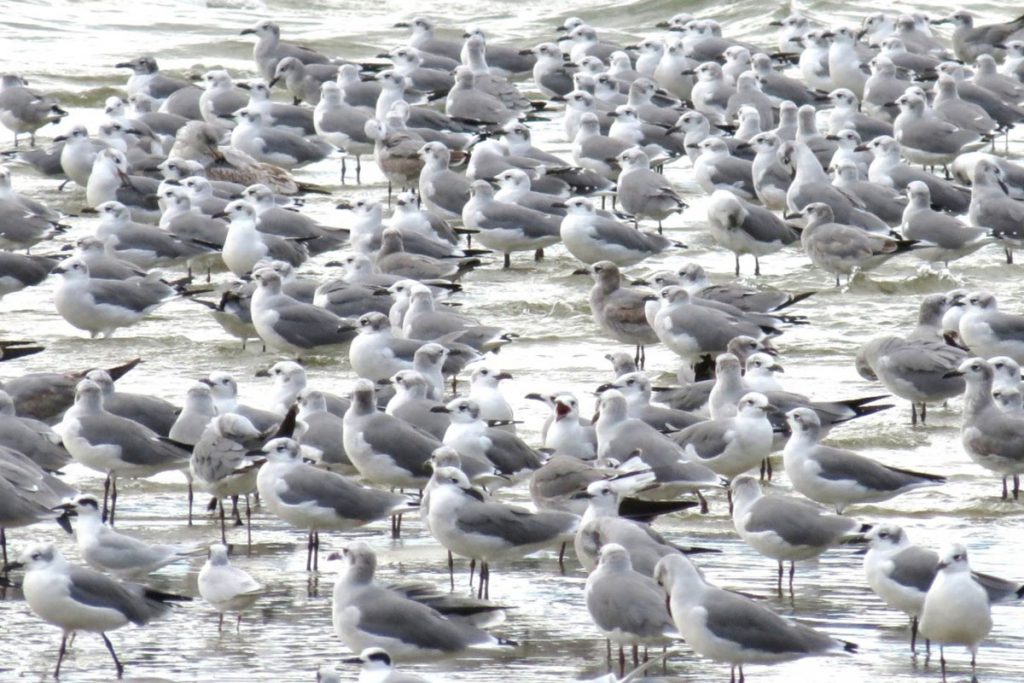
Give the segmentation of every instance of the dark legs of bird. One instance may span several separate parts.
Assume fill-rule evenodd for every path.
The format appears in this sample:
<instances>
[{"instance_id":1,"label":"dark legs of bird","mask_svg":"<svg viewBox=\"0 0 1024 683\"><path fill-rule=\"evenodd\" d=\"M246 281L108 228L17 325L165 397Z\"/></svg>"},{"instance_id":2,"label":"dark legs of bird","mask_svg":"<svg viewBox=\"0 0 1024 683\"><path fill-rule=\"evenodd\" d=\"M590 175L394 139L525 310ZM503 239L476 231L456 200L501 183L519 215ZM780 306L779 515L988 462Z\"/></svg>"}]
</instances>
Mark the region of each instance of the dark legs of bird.
<instances>
[{"instance_id":1,"label":"dark legs of bird","mask_svg":"<svg viewBox=\"0 0 1024 683\"><path fill-rule=\"evenodd\" d=\"M634 361L638 369L643 370L645 365L646 356L645 355L645 347L642 345L637 345L635 351Z\"/></svg>"},{"instance_id":2,"label":"dark legs of bird","mask_svg":"<svg viewBox=\"0 0 1024 683\"><path fill-rule=\"evenodd\" d=\"M543 248L542 248L535 250L534 259L536 261L540 261L544 259L544 252Z\"/></svg>"},{"instance_id":3,"label":"dark legs of bird","mask_svg":"<svg viewBox=\"0 0 1024 683\"><path fill-rule=\"evenodd\" d=\"M342 154L341 165L340 180L340 184L344 185L346 176L346 157Z\"/></svg>"},{"instance_id":4,"label":"dark legs of bird","mask_svg":"<svg viewBox=\"0 0 1024 683\"><path fill-rule=\"evenodd\" d=\"M57 661L53 675L54 679L58 679L61 665L66 652L67 643L69 635L66 631L65 633L63 633Z\"/></svg>"},{"instance_id":5,"label":"dark legs of bird","mask_svg":"<svg viewBox=\"0 0 1024 683\"><path fill-rule=\"evenodd\" d=\"M565 574L565 569L564 560L567 542L562 542L559 553L559 564L560 570L563 575Z\"/></svg>"},{"instance_id":6,"label":"dark legs of bird","mask_svg":"<svg viewBox=\"0 0 1024 683\"><path fill-rule=\"evenodd\" d=\"M772 474L772 468L770 458L766 458L762 460L760 470L760 480L763 481L767 480L771 482Z\"/></svg>"},{"instance_id":7,"label":"dark legs of bird","mask_svg":"<svg viewBox=\"0 0 1024 683\"><path fill-rule=\"evenodd\" d=\"M663 229L662 222L660 219L658 222L658 235L663 234Z\"/></svg>"},{"instance_id":8,"label":"dark legs of bird","mask_svg":"<svg viewBox=\"0 0 1024 683\"><path fill-rule=\"evenodd\" d=\"M611 643L610 639L606 639L606 660L607 666L609 671L611 671L612 664L611 659L612 654L611 647Z\"/></svg>"},{"instance_id":9,"label":"dark legs of bird","mask_svg":"<svg viewBox=\"0 0 1024 683\"><path fill-rule=\"evenodd\" d=\"M402 516L403 515L400 514L392 516L391 521L392 538L396 539L400 538L401 532L401 528Z\"/></svg>"},{"instance_id":10,"label":"dark legs of bird","mask_svg":"<svg viewBox=\"0 0 1024 683\"><path fill-rule=\"evenodd\" d=\"M489 599L489 564L485 561L481 561L480 568L480 579L478 589L478 599Z\"/></svg>"},{"instance_id":11,"label":"dark legs of bird","mask_svg":"<svg viewBox=\"0 0 1024 683\"><path fill-rule=\"evenodd\" d=\"M246 517L247 537L247 549L251 552L252 541L251 540L251 518L252 514L248 494L246 494L245 497Z\"/></svg>"},{"instance_id":12,"label":"dark legs of bird","mask_svg":"<svg viewBox=\"0 0 1024 683\"><path fill-rule=\"evenodd\" d=\"M221 499L218 506L219 508L219 513L222 542L225 545L227 545L226 536L225 513L223 499Z\"/></svg>"},{"instance_id":13,"label":"dark legs of bird","mask_svg":"<svg viewBox=\"0 0 1024 683\"><path fill-rule=\"evenodd\" d=\"M745 683L745 677L742 665L738 665L739 675L739 683Z\"/></svg>"},{"instance_id":14,"label":"dark legs of bird","mask_svg":"<svg viewBox=\"0 0 1024 683\"><path fill-rule=\"evenodd\" d=\"M318 531L312 530L309 532L307 552L307 562L306 567L307 571L314 570L318 570L318 564L319 538Z\"/></svg>"},{"instance_id":15,"label":"dark legs of bird","mask_svg":"<svg viewBox=\"0 0 1024 683\"><path fill-rule=\"evenodd\" d=\"M700 514L708 514L709 510L708 504L702 493L698 490L696 491L696 495L700 503Z\"/></svg>"},{"instance_id":16,"label":"dark legs of bird","mask_svg":"<svg viewBox=\"0 0 1024 683\"><path fill-rule=\"evenodd\" d=\"M620 645L618 650L619 652L619 676L624 678L625 672L625 655L624 648Z\"/></svg>"},{"instance_id":17,"label":"dark legs of bird","mask_svg":"<svg viewBox=\"0 0 1024 683\"><path fill-rule=\"evenodd\" d=\"M356 155L356 179L357 185L361 183L361 157L358 155Z\"/></svg>"},{"instance_id":18,"label":"dark legs of bird","mask_svg":"<svg viewBox=\"0 0 1024 683\"><path fill-rule=\"evenodd\" d=\"M777 590L779 595L782 596L782 584L784 571L784 567L783 563L780 559L778 562L777 583Z\"/></svg>"},{"instance_id":19,"label":"dark legs of bird","mask_svg":"<svg viewBox=\"0 0 1024 683\"><path fill-rule=\"evenodd\" d=\"M728 509L731 517L733 510L733 499L731 491L731 488L727 488L727 497Z\"/></svg>"},{"instance_id":20,"label":"dark legs of bird","mask_svg":"<svg viewBox=\"0 0 1024 683\"><path fill-rule=\"evenodd\" d=\"M240 633L240 626L242 618L242 615L240 611L237 616L236 623L236 633Z\"/></svg>"},{"instance_id":21,"label":"dark legs of bird","mask_svg":"<svg viewBox=\"0 0 1024 683\"><path fill-rule=\"evenodd\" d=\"M918 631L918 619L915 615L915 617L911 617L911 648L912 652L916 657L916 642Z\"/></svg>"},{"instance_id":22,"label":"dark legs of bird","mask_svg":"<svg viewBox=\"0 0 1024 683\"><path fill-rule=\"evenodd\" d=\"M2 557L4 570L4 574L8 573L7 572L7 566L9 563L7 551L6 538L5 529L0 528L0 551L2 551Z\"/></svg>"},{"instance_id":23,"label":"dark legs of bird","mask_svg":"<svg viewBox=\"0 0 1024 683\"><path fill-rule=\"evenodd\" d=\"M1002 479L1002 496L1001 496L1003 500L1007 500L1009 496L1008 487L1008 477L1004 476Z\"/></svg>"},{"instance_id":24,"label":"dark legs of bird","mask_svg":"<svg viewBox=\"0 0 1024 683\"><path fill-rule=\"evenodd\" d=\"M219 634L223 632L224 614L219 612L218 617L218 632Z\"/></svg>"},{"instance_id":25,"label":"dark legs of bird","mask_svg":"<svg viewBox=\"0 0 1024 683\"><path fill-rule=\"evenodd\" d=\"M474 576L476 569L476 562L475 558L471 559L470 568L470 587L472 590Z\"/></svg>"},{"instance_id":26,"label":"dark legs of bird","mask_svg":"<svg viewBox=\"0 0 1024 683\"><path fill-rule=\"evenodd\" d=\"M448 554L448 565L450 577L450 588L453 593L454 591L454 557L451 551L449 549Z\"/></svg>"},{"instance_id":27,"label":"dark legs of bird","mask_svg":"<svg viewBox=\"0 0 1024 683\"><path fill-rule=\"evenodd\" d=\"M944 657L944 649L940 644L940 665L941 669L942 681L945 682L946 680L946 663Z\"/></svg>"},{"instance_id":28,"label":"dark legs of bird","mask_svg":"<svg viewBox=\"0 0 1024 683\"><path fill-rule=\"evenodd\" d=\"M912 412L912 426L916 426L918 421L917 410L917 403L911 402Z\"/></svg>"},{"instance_id":29,"label":"dark legs of bird","mask_svg":"<svg viewBox=\"0 0 1024 683\"><path fill-rule=\"evenodd\" d=\"M926 422L927 411L926 408L926 402L921 404L920 415L921 423L923 426Z\"/></svg>"},{"instance_id":30,"label":"dark legs of bird","mask_svg":"<svg viewBox=\"0 0 1024 683\"><path fill-rule=\"evenodd\" d=\"M238 501L239 497L236 495L231 496L232 504L232 515L234 519L234 526L243 526L243 521L241 517L238 505Z\"/></svg>"},{"instance_id":31,"label":"dark legs of bird","mask_svg":"<svg viewBox=\"0 0 1024 683\"><path fill-rule=\"evenodd\" d=\"M794 593L794 585L795 565L795 561L790 561L789 576L789 591L791 598Z\"/></svg>"},{"instance_id":32,"label":"dark legs of bird","mask_svg":"<svg viewBox=\"0 0 1024 683\"><path fill-rule=\"evenodd\" d=\"M639 666L639 648L637 644L633 644L632 647L633 664L635 668Z\"/></svg>"},{"instance_id":33,"label":"dark legs of bird","mask_svg":"<svg viewBox=\"0 0 1024 683\"><path fill-rule=\"evenodd\" d=\"M392 185L390 179L388 182L388 203L387 205L389 209L391 205L392 195Z\"/></svg>"},{"instance_id":34,"label":"dark legs of bird","mask_svg":"<svg viewBox=\"0 0 1024 683\"><path fill-rule=\"evenodd\" d=\"M1018 474L1013 474L1013 497L1015 501L1019 500L1020 488L1020 478Z\"/></svg>"},{"instance_id":35,"label":"dark legs of bird","mask_svg":"<svg viewBox=\"0 0 1024 683\"><path fill-rule=\"evenodd\" d=\"M972 650L971 665L972 676L971 679L971 683L976 683L978 680L976 673L976 655Z\"/></svg>"},{"instance_id":36,"label":"dark legs of bird","mask_svg":"<svg viewBox=\"0 0 1024 683\"><path fill-rule=\"evenodd\" d=\"M109 491L111 483L111 477L109 473L104 482L104 496L101 517L102 522L106 522L108 518L108 507Z\"/></svg>"},{"instance_id":37,"label":"dark legs of bird","mask_svg":"<svg viewBox=\"0 0 1024 683\"><path fill-rule=\"evenodd\" d=\"M1006 248L1003 250L1005 251L1006 259L1007 264L1014 264L1012 249Z\"/></svg>"},{"instance_id":38,"label":"dark legs of bird","mask_svg":"<svg viewBox=\"0 0 1024 683\"><path fill-rule=\"evenodd\" d=\"M510 269L511 267L510 253L505 252L503 256L503 269Z\"/></svg>"},{"instance_id":39,"label":"dark legs of bird","mask_svg":"<svg viewBox=\"0 0 1024 683\"><path fill-rule=\"evenodd\" d=\"M116 479L111 475L111 498L109 514L109 524L113 527L115 523L117 492Z\"/></svg>"},{"instance_id":40,"label":"dark legs of bird","mask_svg":"<svg viewBox=\"0 0 1024 683\"><path fill-rule=\"evenodd\" d=\"M194 493L191 480L190 478L189 482L187 495L188 503L188 526L192 527L193 523L193 511Z\"/></svg>"},{"instance_id":41,"label":"dark legs of bird","mask_svg":"<svg viewBox=\"0 0 1024 683\"><path fill-rule=\"evenodd\" d=\"M117 657L111 642L105 633L100 633L101 637L113 660L117 671L117 678L119 679L123 677L124 666L123 666Z\"/></svg>"},{"instance_id":42,"label":"dark legs of bird","mask_svg":"<svg viewBox=\"0 0 1024 683\"><path fill-rule=\"evenodd\" d=\"M755 261L755 276L760 276L761 272L760 274L759 258L755 255L754 259Z\"/></svg>"},{"instance_id":43,"label":"dark legs of bird","mask_svg":"<svg viewBox=\"0 0 1024 683\"><path fill-rule=\"evenodd\" d=\"M739 277L740 273L740 263L739 254L734 254L735 260L735 276Z\"/></svg>"}]
</instances>

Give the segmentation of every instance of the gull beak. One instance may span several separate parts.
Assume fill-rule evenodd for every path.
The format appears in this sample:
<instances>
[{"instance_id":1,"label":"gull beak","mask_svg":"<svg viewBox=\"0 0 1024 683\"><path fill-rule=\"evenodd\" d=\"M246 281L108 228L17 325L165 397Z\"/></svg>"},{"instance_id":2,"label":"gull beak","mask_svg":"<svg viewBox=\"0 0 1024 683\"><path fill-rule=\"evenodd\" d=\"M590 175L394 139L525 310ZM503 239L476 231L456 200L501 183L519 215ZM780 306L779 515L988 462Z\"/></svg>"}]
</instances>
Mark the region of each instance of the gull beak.
<instances>
[{"instance_id":1,"label":"gull beak","mask_svg":"<svg viewBox=\"0 0 1024 683\"><path fill-rule=\"evenodd\" d=\"M496 380L504 380L513 379L513 375L507 372L501 372L494 376Z\"/></svg>"},{"instance_id":2,"label":"gull beak","mask_svg":"<svg viewBox=\"0 0 1024 683\"><path fill-rule=\"evenodd\" d=\"M611 389L617 389L622 388L617 385L613 383L606 383L598 386L595 393L600 394Z\"/></svg>"},{"instance_id":3,"label":"gull beak","mask_svg":"<svg viewBox=\"0 0 1024 683\"><path fill-rule=\"evenodd\" d=\"M359 657L352 657L341 660L341 663L346 664L362 664L363 660Z\"/></svg>"},{"instance_id":4,"label":"gull beak","mask_svg":"<svg viewBox=\"0 0 1024 683\"><path fill-rule=\"evenodd\" d=\"M255 30L251 28L247 28L240 31L239 35L255 34Z\"/></svg>"},{"instance_id":5,"label":"gull beak","mask_svg":"<svg viewBox=\"0 0 1024 683\"><path fill-rule=\"evenodd\" d=\"M255 377L265 378L270 376L269 370L265 368L259 370L255 373Z\"/></svg>"},{"instance_id":6,"label":"gull beak","mask_svg":"<svg viewBox=\"0 0 1024 683\"><path fill-rule=\"evenodd\" d=\"M953 370L943 374L943 378L947 378L960 377L964 375L964 373L958 370Z\"/></svg>"},{"instance_id":7,"label":"gull beak","mask_svg":"<svg viewBox=\"0 0 1024 683\"><path fill-rule=\"evenodd\" d=\"M445 406L435 406L430 409L430 412L435 413L445 413L450 414L451 411Z\"/></svg>"},{"instance_id":8,"label":"gull beak","mask_svg":"<svg viewBox=\"0 0 1024 683\"><path fill-rule=\"evenodd\" d=\"M11 571L23 568L25 565L21 562L12 562L5 564L1 573L6 574Z\"/></svg>"},{"instance_id":9,"label":"gull beak","mask_svg":"<svg viewBox=\"0 0 1024 683\"><path fill-rule=\"evenodd\" d=\"M941 570L951 565L949 564L951 563L944 561L940 561L937 563L937 567L940 571Z\"/></svg>"},{"instance_id":10,"label":"gull beak","mask_svg":"<svg viewBox=\"0 0 1024 683\"><path fill-rule=\"evenodd\" d=\"M272 88L279 82L280 78L279 76L275 76L269 81L268 86L270 88Z\"/></svg>"},{"instance_id":11,"label":"gull beak","mask_svg":"<svg viewBox=\"0 0 1024 683\"><path fill-rule=\"evenodd\" d=\"M784 369L781 365L775 364L771 365L768 369L774 372L783 373L784 373Z\"/></svg>"}]
</instances>

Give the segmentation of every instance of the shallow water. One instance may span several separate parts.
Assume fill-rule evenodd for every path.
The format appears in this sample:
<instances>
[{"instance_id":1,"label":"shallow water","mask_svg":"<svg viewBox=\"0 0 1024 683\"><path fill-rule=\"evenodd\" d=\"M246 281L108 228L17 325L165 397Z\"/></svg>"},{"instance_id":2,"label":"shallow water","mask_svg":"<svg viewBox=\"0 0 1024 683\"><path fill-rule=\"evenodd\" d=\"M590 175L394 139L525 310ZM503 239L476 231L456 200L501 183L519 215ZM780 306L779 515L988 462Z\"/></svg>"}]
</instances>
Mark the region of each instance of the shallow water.
<instances>
[{"instance_id":1,"label":"shallow water","mask_svg":"<svg viewBox=\"0 0 1024 683\"><path fill-rule=\"evenodd\" d=\"M22 73L38 88L56 92L73 112L67 123L98 123L104 98L120 91L126 76L112 64L149 51L169 73L197 72L220 64L239 78L252 76L251 42L237 32L269 16L281 22L285 37L340 56L363 57L405 40L390 24L421 11L455 28L480 23L498 40L532 44L549 38L561 18L576 13L623 41L642 35L657 21L683 9L714 14L726 22L728 34L774 44L767 21L797 10L823 21L852 25L862 8L832 2L792 3L765 15L762 3L641 3L489 3L483 15L477 3L378 2L369 7L339 0L299 3L211 2L209 8L186 2L149 2L136 12L129 3L0 2L7 21L0 71ZM127 628L111 635L131 678L168 681L313 680L316 668L346 655L330 623L331 562L316 576L304 572L305 534L255 510L252 554L245 553L243 529L230 531L237 563L267 584L269 592L243 620L241 633L217 634L215 613L199 601L144 629ZM759 681L819 680L904 682L940 679L936 665L910 660L906 618L883 607L866 586L859 557L843 548L799 565L795 599L774 597L775 567L735 538L722 495L712 494L710 516L684 515L660 524L672 540L721 548L722 554L697 558L713 582L765 596L765 604L861 645L859 655L747 669ZM900 258L841 291L795 251L763 259L763 280L788 291L820 290L799 308L814 324L789 330L779 340L787 388L827 400L880 392L856 374L852 361L857 345L877 334L911 328L920 296L961 286L991 289L1012 310L1021 302L1020 266L1006 266L1000 250L990 247L940 273ZM998 480L966 459L959 444L960 401L930 411L928 427L911 429L905 402L895 408L835 430L828 442L855 448L884 462L948 475L949 484L849 512L866 521L886 520L905 526L915 541L934 547L955 538L967 539L975 569L1024 580L1024 567L1012 549L1021 538L1022 507L999 500ZM240 381L244 400L259 405L266 383L253 375L278 359L252 343L244 353L197 304L173 301L137 327L118 332L112 340L89 340L54 314L51 282L0 300L0 332L5 338L28 337L47 343L47 353L0 365L0 379L30 371L110 366L139 355L146 361L118 383L123 391L149 392L179 403L191 382L213 370L227 370ZM571 389L590 411L593 387L609 379L604 353L616 347L597 335L587 304L588 278L569 275L577 264L559 247L540 264L518 255L510 272L491 264L466 276L462 304L481 320L506 326L521 336L492 362L516 377L504 386L524 424L520 432L536 445L543 412L523 395L535 390ZM514 607L498 632L523 644L513 653L407 667L439 680L562 681L596 676L604 671L604 647L583 606L584 573L571 558L562 577L554 553L544 553L494 570L492 598ZM212 520L186 527L183 477L174 474L121 486L119 529L145 539L203 545L219 535ZM0 680L48 680L60 634L31 614L15 590L0 602ZM323 533L326 552L359 537L376 547L384 580L403 578L447 583L442 552L416 520L408 521L401 542L392 542L383 523L352 534ZM629 271L637 274L695 259L719 279L731 277L732 256L715 248L702 230L704 202L685 162L667 170L693 206L666 224L667 232L690 247ZM995 627L979 653L979 677L986 682L1024 679L1022 607L995 607ZM113 670L98 638L80 636L63 666L66 681L108 681ZM309 214L339 227L349 219L332 206L342 196L384 197L383 178L367 164L363 186L308 200ZM17 168L15 186L73 214L82 207L84 195ZM317 358L307 367L312 387L345 392L353 378L345 358ZM687 680L726 680L726 668L698 658L682 644L669 669ZM159 588L194 595L200 559L161 570L149 580ZM53 538L73 557L73 542L56 528L40 526L8 534L14 552L30 538ZM567 152L559 120L534 126L537 141L560 152ZM336 159L300 170L301 180L337 186ZM673 374L677 361L666 349L651 349L648 370ZM102 479L73 465L65 479L99 493ZM965 650L950 650L951 680L964 680L969 662ZM82 215L62 242L93 232L96 220ZM955 6L944 2L892 5L936 12ZM305 265L303 273L323 275L328 254ZM972 10L1003 19L995 4L972 5ZM464 564L456 578L459 591L468 588ZM527 499L521 487L507 494L512 501ZM786 490L781 471L774 488Z\"/></svg>"}]
</instances>

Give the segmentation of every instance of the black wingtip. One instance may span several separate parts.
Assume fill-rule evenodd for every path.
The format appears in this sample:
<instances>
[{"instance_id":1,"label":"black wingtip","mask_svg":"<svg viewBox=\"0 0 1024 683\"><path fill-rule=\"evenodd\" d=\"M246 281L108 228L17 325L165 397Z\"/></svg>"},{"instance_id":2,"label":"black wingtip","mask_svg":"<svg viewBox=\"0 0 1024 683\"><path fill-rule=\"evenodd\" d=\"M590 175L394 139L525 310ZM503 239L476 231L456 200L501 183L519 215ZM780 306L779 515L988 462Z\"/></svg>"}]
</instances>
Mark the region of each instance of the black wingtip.
<instances>
[{"instance_id":1,"label":"black wingtip","mask_svg":"<svg viewBox=\"0 0 1024 683\"><path fill-rule=\"evenodd\" d=\"M843 645L843 651L850 653L857 653L859 648L858 644L852 642L846 641L840 641Z\"/></svg>"}]
</instances>

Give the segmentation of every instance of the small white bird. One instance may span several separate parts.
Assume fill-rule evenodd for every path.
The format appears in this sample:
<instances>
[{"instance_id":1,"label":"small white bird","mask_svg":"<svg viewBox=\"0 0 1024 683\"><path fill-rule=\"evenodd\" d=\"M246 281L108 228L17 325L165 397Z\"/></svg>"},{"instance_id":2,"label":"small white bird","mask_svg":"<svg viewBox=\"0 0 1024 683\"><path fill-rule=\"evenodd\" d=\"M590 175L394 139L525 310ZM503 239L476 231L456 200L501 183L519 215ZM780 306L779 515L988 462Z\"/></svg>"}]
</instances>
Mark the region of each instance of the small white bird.
<instances>
[{"instance_id":1,"label":"small white bird","mask_svg":"<svg viewBox=\"0 0 1024 683\"><path fill-rule=\"evenodd\" d=\"M972 575L965 546L955 542L941 554L938 565L938 572L925 597L920 622L920 634L940 644L940 659L943 681L946 677L946 664L943 651L944 645L965 645L971 653L972 681L976 681L976 655L979 644L989 633L993 625L988 594Z\"/></svg>"},{"instance_id":2,"label":"small white bird","mask_svg":"<svg viewBox=\"0 0 1024 683\"><path fill-rule=\"evenodd\" d=\"M225 612L237 612L236 631L240 629L242 612L253 604L263 592L264 587L245 571L229 563L227 546L220 544L212 544L209 549L209 557L198 575L198 589L202 598L213 606L219 612L218 632L222 632Z\"/></svg>"},{"instance_id":3,"label":"small white bird","mask_svg":"<svg viewBox=\"0 0 1024 683\"><path fill-rule=\"evenodd\" d=\"M384 649L377 647L365 648L358 656L343 659L342 664L362 664L358 680L359 683L426 683L427 679L418 676L397 671L393 668L391 658ZM337 678L325 678L319 673L317 679L323 683L328 683L333 680L341 681Z\"/></svg>"}]
</instances>

